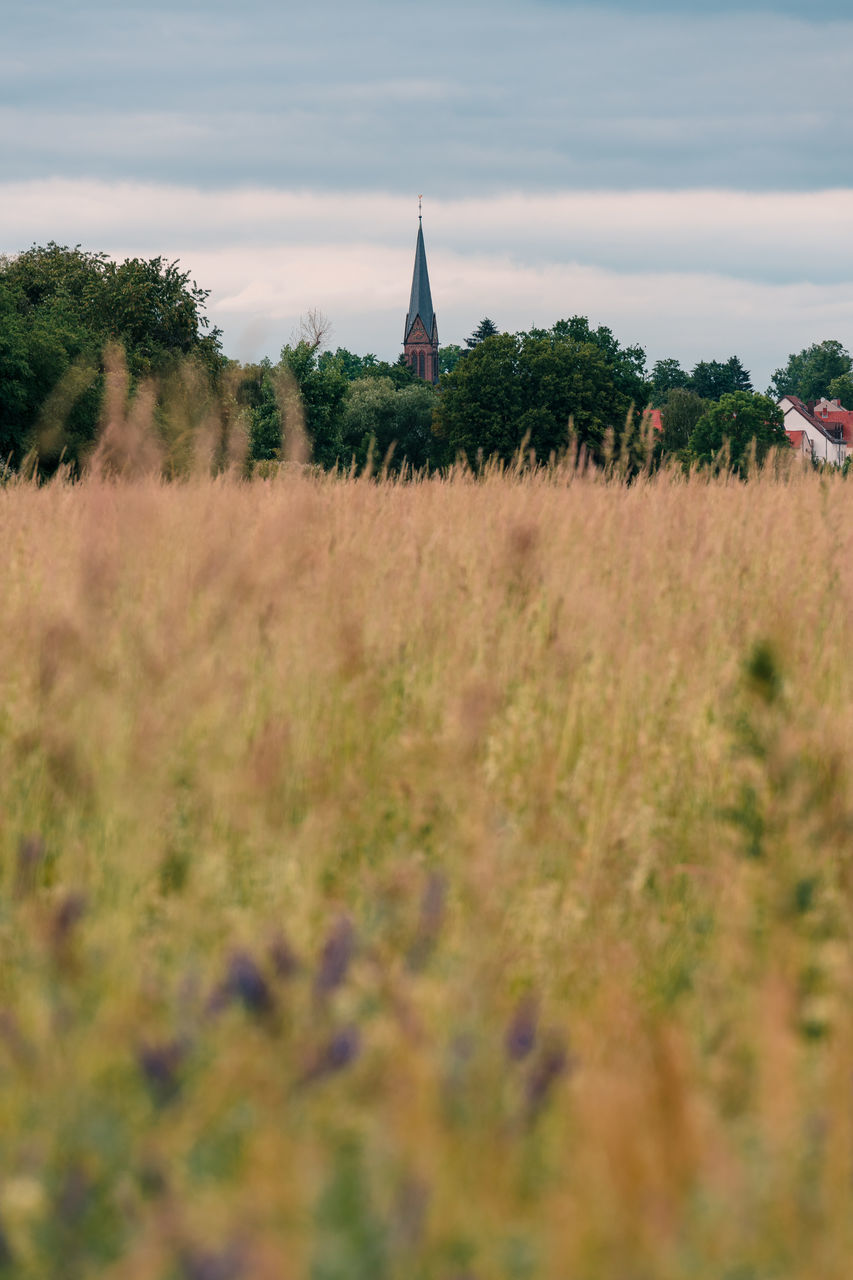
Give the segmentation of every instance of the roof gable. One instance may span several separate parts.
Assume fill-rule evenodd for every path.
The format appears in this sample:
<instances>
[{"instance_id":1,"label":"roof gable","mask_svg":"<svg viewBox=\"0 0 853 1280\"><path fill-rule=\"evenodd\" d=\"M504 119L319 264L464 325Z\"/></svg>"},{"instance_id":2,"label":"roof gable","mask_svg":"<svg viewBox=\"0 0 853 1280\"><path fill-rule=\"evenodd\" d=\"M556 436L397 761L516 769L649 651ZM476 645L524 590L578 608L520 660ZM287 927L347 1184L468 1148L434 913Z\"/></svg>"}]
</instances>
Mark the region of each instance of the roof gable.
<instances>
[{"instance_id":1,"label":"roof gable","mask_svg":"<svg viewBox=\"0 0 853 1280\"><path fill-rule=\"evenodd\" d=\"M845 409L838 400L831 401L824 399L814 404L813 415L816 420L839 431L845 443L850 444L853 439L853 411Z\"/></svg>"},{"instance_id":2,"label":"roof gable","mask_svg":"<svg viewBox=\"0 0 853 1280\"><path fill-rule=\"evenodd\" d=\"M835 444L839 443L836 437L829 433L824 422L810 413L804 403L799 398L789 395L782 398L779 402L779 406L783 411L786 432L790 435L797 428L789 426L788 421L789 415L794 414L796 418L801 419L811 428ZM786 403L791 407L785 408Z\"/></svg>"},{"instance_id":3,"label":"roof gable","mask_svg":"<svg viewBox=\"0 0 853 1280\"><path fill-rule=\"evenodd\" d=\"M406 335L406 342L421 342L427 344L431 341L424 325L419 316L416 316Z\"/></svg>"}]
</instances>

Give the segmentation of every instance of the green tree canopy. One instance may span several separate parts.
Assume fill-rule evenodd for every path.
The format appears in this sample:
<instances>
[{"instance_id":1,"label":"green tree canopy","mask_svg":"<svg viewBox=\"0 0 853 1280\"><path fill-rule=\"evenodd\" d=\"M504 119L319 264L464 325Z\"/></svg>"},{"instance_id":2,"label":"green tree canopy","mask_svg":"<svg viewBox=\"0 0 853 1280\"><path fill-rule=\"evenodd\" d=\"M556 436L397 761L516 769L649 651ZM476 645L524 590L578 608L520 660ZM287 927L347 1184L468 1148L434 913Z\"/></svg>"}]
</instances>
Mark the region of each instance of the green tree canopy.
<instances>
[{"instance_id":1,"label":"green tree canopy","mask_svg":"<svg viewBox=\"0 0 853 1280\"><path fill-rule=\"evenodd\" d=\"M295 346L286 345L282 350L278 368L280 375L284 375L285 395L289 373L299 393L304 413L304 425L314 461L326 469L332 468L341 457L343 443L341 431L342 410L349 382L339 364L335 362L321 367L317 347L302 338Z\"/></svg>"},{"instance_id":2,"label":"green tree canopy","mask_svg":"<svg viewBox=\"0 0 853 1280\"><path fill-rule=\"evenodd\" d=\"M443 378L436 409L436 427L451 458L463 452L472 463L479 453L510 461L526 437L539 459L547 459L552 452L561 453L568 444L570 417L578 438L598 459L607 427L622 431L633 399L625 386L633 384L623 364L608 359L604 343L577 339L570 331L571 322L561 322L550 331L493 335L469 351L452 372Z\"/></svg>"},{"instance_id":3,"label":"green tree canopy","mask_svg":"<svg viewBox=\"0 0 853 1280\"><path fill-rule=\"evenodd\" d=\"M204 310L209 293L191 280L189 272L179 271L178 263L158 257L148 260L134 258L118 263L108 260L103 263L98 284L89 301L90 314L97 333L120 342L125 350L130 374L135 377L168 372L178 358L193 355L215 376L221 366L220 332L217 328L208 332L209 322Z\"/></svg>"},{"instance_id":4,"label":"green tree canopy","mask_svg":"<svg viewBox=\"0 0 853 1280\"><path fill-rule=\"evenodd\" d=\"M114 262L105 255L51 243L0 260L0 314L3 320L0 341L0 447L17 462L35 438L42 409L50 396L63 403L64 422L51 433L52 449L73 461L80 457L95 434L100 411L103 353L108 341L122 343L132 379L169 373L180 359L192 357L213 381L222 366L219 330L210 328L204 309L209 292L199 288L177 264L161 257Z\"/></svg>"},{"instance_id":5,"label":"green tree canopy","mask_svg":"<svg viewBox=\"0 0 853 1280\"><path fill-rule=\"evenodd\" d=\"M439 374L445 374L450 372L454 369L465 352L459 344L447 344L449 345L439 347L438 357L439 369Z\"/></svg>"},{"instance_id":6,"label":"green tree canopy","mask_svg":"<svg viewBox=\"0 0 853 1280\"><path fill-rule=\"evenodd\" d=\"M363 376L370 378L389 378L398 389L412 384L418 380L416 375L402 353L395 362L379 361L375 364L365 369Z\"/></svg>"},{"instance_id":7,"label":"green tree canopy","mask_svg":"<svg viewBox=\"0 0 853 1280\"><path fill-rule=\"evenodd\" d=\"M363 378L380 378L389 379L397 388L409 385L416 380L416 376L402 354L395 363L379 360L372 352L362 357L342 348L337 348L335 352L324 351L317 357L317 368L323 374L336 367L348 381L354 382Z\"/></svg>"},{"instance_id":8,"label":"green tree canopy","mask_svg":"<svg viewBox=\"0 0 853 1280\"><path fill-rule=\"evenodd\" d=\"M816 401L826 396L834 399L831 388L834 380L850 375L853 370L853 362L849 353L840 341L829 339L805 348L801 351L790 355L785 366L775 371L767 394L777 400L792 394L805 402ZM846 391L847 383L841 388Z\"/></svg>"},{"instance_id":9,"label":"green tree canopy","mask_svg":"<svg viewBox=\"0 0 853 1280\"><path fill-rule=\"evenodd\" d=\"M31 361L34 353L25 322L19 312L15 294L0 279L0 469L9 457L15 458L20 446L21 425L32 419L34 407L32 403L35 379Z\"/></svg>"},{"instance_id":10,"label":"green tree canopy","mask_svg":"<svg viewBox=\"0 0 853 1280\"><path fill-rule=\"evenodd\" d=\"M757 393L735 392L721 396L719 401L709 406L697 422L689 441L690 450L698 462L711 463L727 442L729 449L729 460L732 468L743 471L751 446L755 443L756 459L760 464L771 447L788 447L782 412L769 397Z\"/></svg>"},{"instance_id":11,"label":"green tree canopy","mask_svg":"<svg viewBox=\"0 0 853 1280\"><path fill-rule=\"evenodd\" d=\"M827 395L830 400L839 400L843 408L853 409L853 371L831 379Z\"/></svg>"},{"instance_id":12,"label":"green tree canopy","mask_svg":"<svg viewBox=\"0 0 853 1280\"><path fill-rule=\"evenodd\" d=\"M622 347L608 326L591 327L586 317L576 315L570 319L558 321L550 332L557 339L568 339L580 344L591 344L599 349L612 372L615 385L634 405L638 412L644 410L649 402L650 388L646 378L646 358L644 349L638 345Z\"/></svg>"},{"instance_id":13,"label":"green tree canopy","mask_svg":"<svg viewBox=\"0 0 853 1280\"><path fill-rule=\"evenodd\" d=\"M694 392L684 387L673 387L669 392L661 410L662 437L661 444L663 453L683 453L688 447L691 436L699 420L710 406L708 401L704 400Z\"/></svg>"},{"instance_id":14,"label":"green tree canopy","mask_svg":"<svg viewBox=\"0 0 853 1280\"><path fill-rule=\"evenodd\" d=\"M701 361L693 368L687 386L703 399L718 400L724 395L740 392L753 392L750 375L737 356L732 356L726 361Z\"/></svg>"},{"instance_id":15,"label":"green tree canopy","mask_svg":"<svg viewBox=\"0 0 853 1280\"><path fill-rule=\"evenodd\" d=\"M666 358L656 361L653 367L650 378L650 401L653 407L662 408L671 390L689 387L690 379L689 373L682 368L678 360L673 358Z\"/></svg>"},{"instance_id":16,"label":"green tree canopy","mask_svg":"<svg viewBox=\"0 0 853 1280\"><path fill-rule=\"evenodd\" d=\"M722 395L740 391L753 391L750 375L737 356L731 356L725 361L699 361L690 372L685 371L677 359L669 358L658 360L653 367L650 379L650 401L655 408L663 408L671 391L679 389L689 390L704 400L718 400Z\"/></svg>"},{"instance_id":17,"label":"green tree canopy","mask_svg":"<svg viewBox=\"0 0 853 1280\"><path fill-rule=\"evenodd\" d=\"M347 467L353 459L362 468L372 450L374 463L379 466L394 445L389 468L397 472L405 462L417 470L431 464L435 442L431 424L436 392L431 384L411 378L399 384L391 377L378 374L372 364L360 378L348 380L336 355L324 360L304 340L284 348L276 365L268 360L243 369L237 398L250 407L250 457L255 460L279 460L298 451L288 435L288 413L295 408L304 428L313 461L327 469L339 463Z\"/></svg>"},{"instance_id":18,"label":"green tree canopy","mask_svg":"<svg viewBox=\"0 0 853 1280\"><path fill-rule=\"evenodd\" d=\"M372 447L375 465L381 465L393 445L390 469L397 472L405 462L416 470L429 466L434 450L434 437L432 431L432 416L437 393L433 385L419 379L399 388L388 377L365 377L350 384L342 415L344 462L353 456L359 468L364 466Z\"/></svg>"},{"instance_id":19,"label":"green tree canopy","mask_svg":"<svg viewBox=\"0 0 853 1280\"><path fill-rule=\"evenodd\" d=\"M467 349L474 349L483 341L489 337L495 336L498 332L498 328L490 318L484 317L479 323L470 337L465 340Z\"/></svg>"},{"instance_id":20,"label":"green tree canopy","mask_svg":"<svg viewBox=\"0 0 853 1280\"><path fill-rule=\"evenodd\" d=\"M360 356L344 348L338 347L334 352L328 351L322 351L317 360L318 369L324 371L331 367L336 362L341 371L348 380L353 381L376 369L380 364L375 354L371 353Z\"/></svg>"},{"instance_id":21,"label":"green tree canopy","mask_svg":"<svg viewBox=\"0 0 853 1280\"><path fill-rule=\"evenodd\" d=\"M242 368L237 395L239 402L250 407L249 432L249 457L255 461L278 461L282 459L283 427L277 383L274 367L269 359L264 359L258 364Z\"/></svg>"}]
</instances>

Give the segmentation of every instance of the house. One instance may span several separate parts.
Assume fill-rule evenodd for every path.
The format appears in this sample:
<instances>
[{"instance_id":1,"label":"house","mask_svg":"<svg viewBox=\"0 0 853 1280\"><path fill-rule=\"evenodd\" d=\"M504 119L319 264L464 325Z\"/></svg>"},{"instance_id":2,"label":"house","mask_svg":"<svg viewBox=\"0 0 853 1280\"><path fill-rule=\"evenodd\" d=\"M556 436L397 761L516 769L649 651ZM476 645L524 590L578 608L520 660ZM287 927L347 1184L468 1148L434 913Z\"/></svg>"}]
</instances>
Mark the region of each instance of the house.
<instances>
[{"instance_id":1,"label":"house","mask_svg":"<svg viewBox=\"0 0 853 1280\"><path fill-rule=\"evenodd\" d=\"M792 395L784 397L777 403L783 414L785 429L791 444L805 457L841 467L853 446L853 413L849 413L850 423L847 427L837 418L838 414L848 415L848 411L842 409L839 402L819 402L808 406L798 398ZM826 412L819 414L814 411L824 405L828 406ZM849 436L845 438L845 430L849 431Z\"/></svg>"},{"instance_id":2,"label":"house","mask_svg":"<svg viewBox=\"0 0 853 1280\"><path fill-rule=\"evenodd\" d=\"M784 424L789 443L802 457L841 466L853 451L853 410L844 409L839 400L823 400L807 404L791 394L777 402L783 414ZM654 431L661 432L663 428L661 410L647 410L646 417Z\"/></svg>"},{"instance_id":3,"label":"house","mask_svg":"<svg viewBox=\"0 0 853 1280\"><path fill-rule=\"evenodd\" d=\"M839 398L831 401L824 398L813 404L809 403L807 407L814 417L819 421L830 431L834 431L842 438L848 453L853 449L853 410L848 410L843 407Z\"/></svg>"}]
</instances>

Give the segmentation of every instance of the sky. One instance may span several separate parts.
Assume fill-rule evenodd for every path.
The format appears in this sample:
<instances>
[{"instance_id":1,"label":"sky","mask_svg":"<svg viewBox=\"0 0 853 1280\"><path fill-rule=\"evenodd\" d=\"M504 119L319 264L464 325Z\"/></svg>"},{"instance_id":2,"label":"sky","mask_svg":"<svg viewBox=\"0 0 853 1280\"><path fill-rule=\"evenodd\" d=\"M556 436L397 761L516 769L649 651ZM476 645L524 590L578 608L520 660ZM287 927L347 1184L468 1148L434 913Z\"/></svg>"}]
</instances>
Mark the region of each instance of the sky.
<instances>
[{"instance_id":1,"label":"sky","mask_svg":"<svg viewBox=\"0 0 853 1280\"><path fill-rule=\"evenodd\" d=\"M853 216L853 114L845 101L853 67L853 7L848 0L712 0L614 0L588 7L559 0L368 0L294 4L287 0L150 0L145 5L97 0L0 0L0 254L52 240L116 255L176 258L209 293L208 314L223 330L225 352L245 361L276 353L298 330L300 315L317 308L331 321L330 343L393 360L399 354L411 278L419 192L424 195L424 231L441 343L462 342L485 314L507 331L546 325L582 313L655 359L743 359L761 390L791 351L831 336L853 344L853 263L848 247Z\"/></svg>"}]
</instances>

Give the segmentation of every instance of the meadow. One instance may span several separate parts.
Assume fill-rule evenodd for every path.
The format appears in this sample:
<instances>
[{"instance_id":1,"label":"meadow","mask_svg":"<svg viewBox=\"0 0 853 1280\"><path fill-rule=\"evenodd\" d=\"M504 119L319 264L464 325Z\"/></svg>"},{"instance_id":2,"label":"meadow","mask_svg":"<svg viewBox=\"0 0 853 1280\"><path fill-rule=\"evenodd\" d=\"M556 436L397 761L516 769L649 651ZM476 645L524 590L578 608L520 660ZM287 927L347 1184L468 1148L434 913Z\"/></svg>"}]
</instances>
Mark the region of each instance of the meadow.
<instances>
[{"instance_id":1,"label":"meadow","mask_svg":"<svg viewBox=\"0 0 853 1280\"><path fill-rule=\"evenodd\" d=\"M848 1280L853 1252L853 756L853 667L846 629L853 617L853 525L849 482L778 464L748 482L667 472L631 483L578 469L456 474L409 484L284 469L278 478L9 483L0 494L0 1276L47 1280Z\"/></svg>"}]
</instances>

